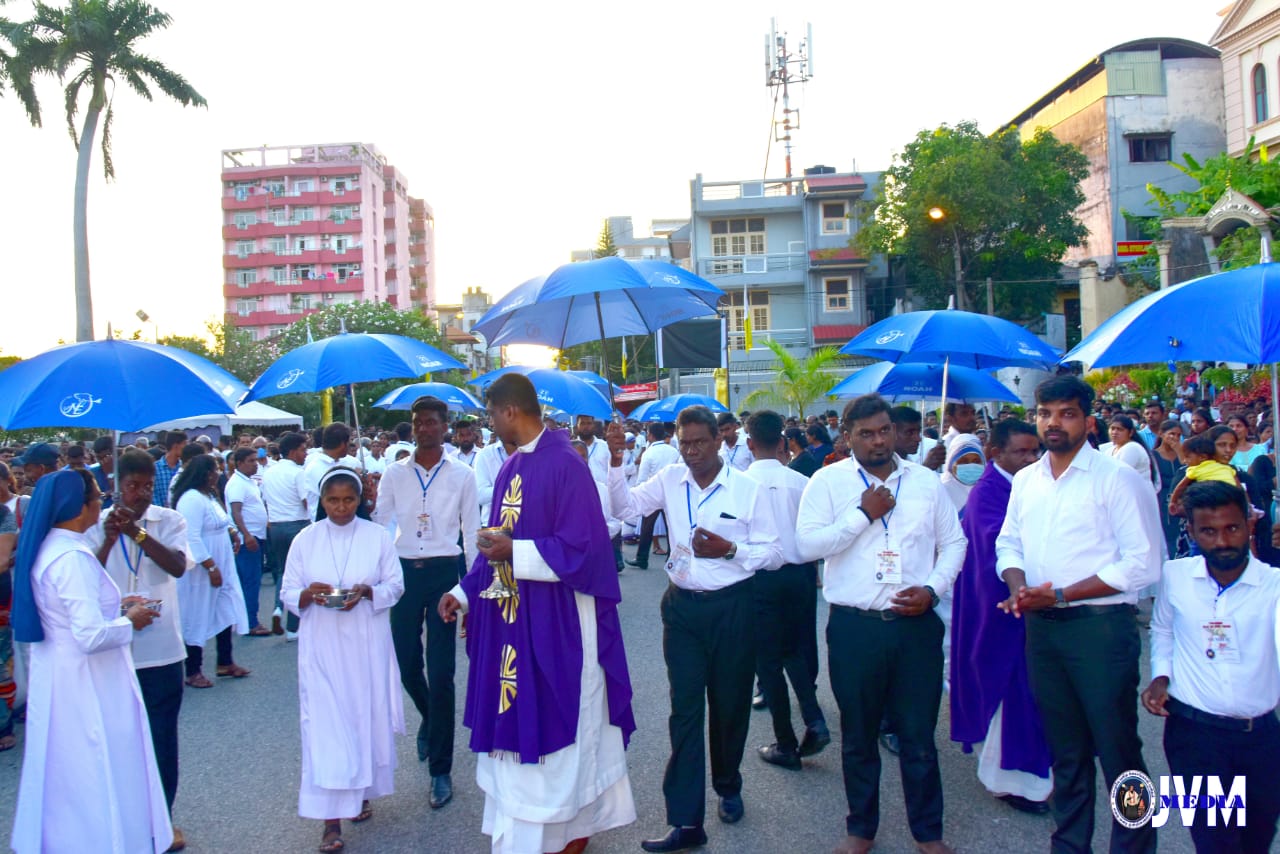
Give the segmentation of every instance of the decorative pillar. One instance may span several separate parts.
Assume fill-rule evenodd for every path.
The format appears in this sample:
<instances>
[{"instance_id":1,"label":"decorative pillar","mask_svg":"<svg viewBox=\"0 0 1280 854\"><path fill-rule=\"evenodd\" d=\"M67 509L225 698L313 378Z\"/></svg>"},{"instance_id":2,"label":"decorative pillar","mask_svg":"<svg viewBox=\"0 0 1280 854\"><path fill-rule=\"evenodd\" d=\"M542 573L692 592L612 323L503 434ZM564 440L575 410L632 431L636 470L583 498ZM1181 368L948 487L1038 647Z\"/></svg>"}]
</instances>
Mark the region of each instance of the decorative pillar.
<instances>
[{"instance_id":1,"label":"decorative pillar","mask_svg":"<svg viewBox=\"0 0 1280 854\"><path fill-rule=\"evenodd\" d=\"M1160 287L1162 290L1170 287L1170 254L1172 246L1171 241L1165 240L1159 240L1154 243L1159 259L1159 269Z\"/></svg>"}]
</instances>

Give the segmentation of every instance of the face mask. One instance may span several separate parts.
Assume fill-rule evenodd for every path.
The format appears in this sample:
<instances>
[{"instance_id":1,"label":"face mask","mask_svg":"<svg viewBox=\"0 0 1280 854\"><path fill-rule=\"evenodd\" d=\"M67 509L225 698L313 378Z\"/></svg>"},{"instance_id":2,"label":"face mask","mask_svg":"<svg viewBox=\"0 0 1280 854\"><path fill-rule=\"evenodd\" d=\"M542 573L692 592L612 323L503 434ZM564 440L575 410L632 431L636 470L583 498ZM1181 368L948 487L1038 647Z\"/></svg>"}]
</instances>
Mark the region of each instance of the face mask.
<instances>
[{"instance_id":1,"label":"face mask","mask_svg":"<svg viewBox=\"0 0 1280 854\"><path fill-rule=\"evenodd\" d=\"M956 466L955 476L957 480L966 485L974 485L981 477L985 468L983 464L969 463L971 464L960 464Z\"/></svg>"}]
</instances>

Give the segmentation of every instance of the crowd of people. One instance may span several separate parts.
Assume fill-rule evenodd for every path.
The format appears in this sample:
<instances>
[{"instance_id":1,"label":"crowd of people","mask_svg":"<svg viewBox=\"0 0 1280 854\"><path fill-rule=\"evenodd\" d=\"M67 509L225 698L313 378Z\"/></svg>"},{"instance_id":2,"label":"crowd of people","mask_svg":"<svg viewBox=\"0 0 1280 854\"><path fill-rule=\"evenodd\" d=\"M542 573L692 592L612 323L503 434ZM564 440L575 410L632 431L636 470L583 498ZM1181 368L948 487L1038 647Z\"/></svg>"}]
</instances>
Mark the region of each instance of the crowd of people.
<instances>
[{"instance_id":1,"label":"crowd of people","mask_svg":"<svg viewBox=\"0 0 1280 854\"><path fill-rule=\"evenodd\" d=\"M179 783L178 723L183 693L252 675L234 659L235 635L296 641L302 758L297 813L320 822L320 852L343 851L343 821L370 821L375 800L394 791L395 735L405 733L404 694L418 711L417 754L429 771L428 806L440 810L453 800L457 639L469 660L463 719L485 800L481 830L498 852L582 852L591 837L637 820L625 750L636 725L621 622L619 573L660 557L669 581L659 611L670 691L670 756L661 781L667 831L641 843L645 851L679 851L706 845L707 756L721 823L744 817L742 766L752 708L769 710L774 741L755 750L759 761L798 772L838 736L848 813L837 852L865 854L878 838L882 749L898 758L911 840L924 852L947 852L936 730L942 702L950 704L950 739L978 755L977 778L992 795L1017 811L1053 815L1052 851L1091 850L1098 762L1107 788L1146 770L1138 709L1166 718L1163 747L1172 775L1248 777L1248 822L1199 810L1190 833L1198 851L1267 852L1276 833L1280 797L1268 783L1280 758L1280 574L1272 530L1276 467L1270 425L1260 408L1149 400L1138 410L1102 402L1080 378L1062 374L1041 384L1025 417L1008 407L988 418L954 401L938 416L867 395L817 417L684 409L673 424L545 419L532 384L513 373L489 386L483 418L453 418L442 400L421 397L395 429L357 432L338 422L308 433L206 437L171 431L117 450L110 439L0 449L0 566L0 682L0 751L17 747L14 721L25 719L23 770L12 842L15 851L179 851L186 842L170 818ZM1155 827L1137 820L1126 789L1125 820L1111 825L1112 850L1154 851ZM838 717L831 727L819 701L818 595L828 602L826 669ZM1142 631L1150 631L1151 682L1139 693ZM202 657L211 639L217 654L211 680ZM275 588L273 608L259 609L264 582Z\"/></svg>"}]
</instances>

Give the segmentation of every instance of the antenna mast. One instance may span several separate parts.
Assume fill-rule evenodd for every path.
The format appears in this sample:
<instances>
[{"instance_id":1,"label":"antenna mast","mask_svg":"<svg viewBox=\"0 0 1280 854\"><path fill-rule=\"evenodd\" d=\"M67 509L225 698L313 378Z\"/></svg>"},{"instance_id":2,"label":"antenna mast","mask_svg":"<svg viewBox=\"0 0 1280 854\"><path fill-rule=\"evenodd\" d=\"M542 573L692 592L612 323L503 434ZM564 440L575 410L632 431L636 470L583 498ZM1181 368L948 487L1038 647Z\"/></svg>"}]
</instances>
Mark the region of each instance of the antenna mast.
<instances>
[{"instance_id":1,"label":"antenna mast","mask_svg":"<svg viewBox=\"0 0 1280 854\"><path fill-rule=\"evenodd\" d=\"M775 109L779 88L783 107L781 121L774 117L774 140L784 143L786 178L792 178L792 131L800 129L800 111L789 106L789 87L793 84L803 84L813 77L812 59L813 29L811 24L806 24L806 37L801 40L795 53L790 52L787 45L787 33L778 35L776 28L776 19L771 18L770 29L765 42L766 72L766 86L774 92ZM788 194L792 189L788 183Z\"/></svg>"}]
</instances>

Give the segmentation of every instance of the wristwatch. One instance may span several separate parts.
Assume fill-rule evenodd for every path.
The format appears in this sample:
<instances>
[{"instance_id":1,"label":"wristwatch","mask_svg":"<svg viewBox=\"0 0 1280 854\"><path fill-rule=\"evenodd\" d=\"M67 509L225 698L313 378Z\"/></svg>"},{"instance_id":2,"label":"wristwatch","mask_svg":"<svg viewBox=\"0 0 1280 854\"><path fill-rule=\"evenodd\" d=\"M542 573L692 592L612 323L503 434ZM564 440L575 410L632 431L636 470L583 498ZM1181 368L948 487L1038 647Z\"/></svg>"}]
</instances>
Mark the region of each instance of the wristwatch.
<instances>
[{"instance_id":1,"label":"wristwatch","mask_svg":"<svg viewBox=\"0 0 1280 854\"><path fill-rule=\"evenodd\" d=\"M923 589L929 593L931 601L931 607L936 608L940 603L940 598L932 586L924 584Z\"/></svg>"},{"instance_id":2,"label":"wristwatch","mask_svg":"<svg viewBox=\"0 0 1280 854\"><path fill-rule=\"evenodd\" d=\"M723 554L723 559L728 560L732 560L735 558L738 548L737 543L731 543L728 551L724 556Z\"/></svg>"},{"instance_id":3,"label":"wristwatch","mask_svg":"<svg viewBox=\"0 0 1280 854\"><path fill-rule=\"evenodd\" d=\"M1064 588L1058 587L1060 588L1054 588L1055 601L1054 606L1056 608L1064 608L1070 606L1066 598Z\"/></svg>"},{"instance_id":4,"label":"wristwatch","mask_svg":"<svg viewBox=\"0 0 1280 854\"><path fill-rule=\"evenodd\" d=\"M139 528L138 532L132 537L138 545L142 545L148 536L145 529Z\"/></svg>"}]
</instances>

